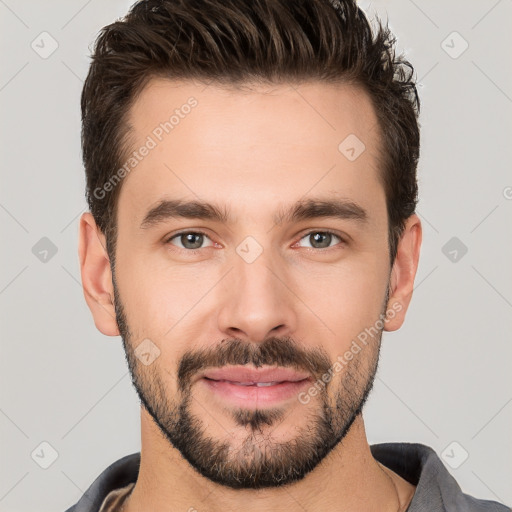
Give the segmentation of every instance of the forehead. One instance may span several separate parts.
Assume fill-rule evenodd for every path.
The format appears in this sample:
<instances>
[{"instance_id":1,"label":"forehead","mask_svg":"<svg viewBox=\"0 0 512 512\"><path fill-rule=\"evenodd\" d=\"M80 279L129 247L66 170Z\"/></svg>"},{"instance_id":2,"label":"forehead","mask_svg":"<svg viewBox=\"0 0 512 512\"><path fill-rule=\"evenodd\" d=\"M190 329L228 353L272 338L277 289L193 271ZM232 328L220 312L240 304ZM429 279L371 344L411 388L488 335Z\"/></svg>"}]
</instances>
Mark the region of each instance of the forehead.
<instances>
[{"instance_id":1,"label":"forehead","mask_svg":"<svg viewBox=\"0 0 512 512\"><path fill-rule=\"evenodd\" d=\"M163 198L190 199L204 199L217 204L230 204L230 211L253 218L267 211L270 219L275 215L278 206L306 197L308 193L337 195L368 205L373 201L382 208L384 197L378 167L379 137L377 120L369 97L361 90L353 86L315 82L266 86L251 84L241 89L224 87L189 81L181 82L158 78L150 81L140 94L129 112L129 123L131 127L131 150L136 153L127 169L119 199L119 213L123 209L139 223L149 206L153 206Z\"/></svg>"}]
</instances>

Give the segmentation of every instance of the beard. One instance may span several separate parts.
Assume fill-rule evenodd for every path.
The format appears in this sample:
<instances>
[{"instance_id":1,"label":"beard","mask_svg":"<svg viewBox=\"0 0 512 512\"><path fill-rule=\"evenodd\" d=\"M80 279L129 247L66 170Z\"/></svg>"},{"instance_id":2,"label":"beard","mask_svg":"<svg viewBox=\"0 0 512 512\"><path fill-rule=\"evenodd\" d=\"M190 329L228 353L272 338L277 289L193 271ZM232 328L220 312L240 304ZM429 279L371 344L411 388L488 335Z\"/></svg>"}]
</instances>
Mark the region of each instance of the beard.
<instances>
[{"instance_id":1,"label":"beard","mask_svg":"<svg viewBox=\"0 0 512 512\"><path fill-rule=\"evenodd\" d=\"M142 405L150 415L166 439L199 474L221 485L235 489L258 489L282 486L302 479L320 463L344 438L363 407L372 389L378 365L382 330L368 342L358 354L345 364L344 368L326 384L321 379L333 365L324 349L304 349L288 337L281 338L273 337L256 344L237 339L226 339L214 347L185 352L179 361L176 377L154 363L145 367L137 358L128 322L113 275L116 318L133 384ZM292 440L280 441L271 435L273 430L287 419L286 408L230 408L225 410L245 435L241 442L228 434L224 439L214 437L202 418L206 414L194 414L192 407L197 400L192 393L191 379L206 368L249 364L259 367L263 365L289 367L314 375L314 381L322 384L315 398L310 400L301 416L301 426L289 425L295 434ZM177 379L178 392L176 397L170 396L161 372L166 372ZM388 288L380 318L384 315L389 293Z\"/></svg>"}]
</instances>

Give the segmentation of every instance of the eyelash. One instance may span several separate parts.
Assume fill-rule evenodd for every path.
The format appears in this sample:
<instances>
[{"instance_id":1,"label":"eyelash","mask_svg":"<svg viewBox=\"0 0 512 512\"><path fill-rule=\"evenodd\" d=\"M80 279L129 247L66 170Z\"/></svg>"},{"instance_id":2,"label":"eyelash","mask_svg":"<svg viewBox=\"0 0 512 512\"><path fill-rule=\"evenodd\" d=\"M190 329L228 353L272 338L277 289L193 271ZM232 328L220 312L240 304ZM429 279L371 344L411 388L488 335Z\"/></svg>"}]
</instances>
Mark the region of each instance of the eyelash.
<instances>
[{"instance_id":1,"label":"eyelash","mask_svg":"<svg viewBox=\"0 0 512 512\"><path fill-rule=\"evenodd\" d=\"M345 244L346 240L334 231L328 230L323 230L315 229L309 231L301 236L299 241L312 234L312 233L316 233L329 234L334 236L339 239L341 244ZM199 230L195 230L193 231L184 231L176 233L169 237L165 240L165 244L169 244L173 239L178 237L182 235L191 234L199 234L203 235L208 238L210 238L206 232ZM202 249L206 249L207 247L200 248L196 249L189 249L173 246L178 250L184 252L193 254ZM330 249L334 249L336 245L335 246L319 249L311 247L305 247L305 249L309 249L314 251L318 251L325 252Z\"/></svg>"}]
</instances>

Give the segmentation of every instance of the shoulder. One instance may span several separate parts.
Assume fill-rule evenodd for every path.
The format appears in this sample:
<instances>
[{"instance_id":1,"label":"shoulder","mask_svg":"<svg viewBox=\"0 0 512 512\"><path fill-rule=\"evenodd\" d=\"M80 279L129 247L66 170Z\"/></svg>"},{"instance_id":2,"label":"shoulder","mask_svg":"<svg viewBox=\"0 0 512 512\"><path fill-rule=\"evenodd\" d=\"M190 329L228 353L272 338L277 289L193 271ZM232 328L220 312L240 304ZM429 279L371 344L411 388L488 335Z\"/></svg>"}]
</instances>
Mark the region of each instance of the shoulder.
<instances>
[{"instance_id":1,"label":"shoulder","mask_svg":"<svg viewBox=\"0 0 512 512\"><path fill-rule=\"evenodd\" d=\"M437 454L431 447L417 443L383 443L370 446L374 458L412 484L416 486L416 491L407 512L511 512L510 508L498 502L478 499L463 492L454 478L449 472Z\"/></svg>"},{"instance_id":2,"label":"shoulder","mask_svg":"<svg viewBox=\"0 0 512 512\"><path fill-rule=\"evenodd\" d=\"M111 491L128 486L131 482L136 482L140 465L140 452L124 456L110 465L96 478L77 503L70 507L64 512L98 512L105 498Z\"/></svg>"}]
</instances>

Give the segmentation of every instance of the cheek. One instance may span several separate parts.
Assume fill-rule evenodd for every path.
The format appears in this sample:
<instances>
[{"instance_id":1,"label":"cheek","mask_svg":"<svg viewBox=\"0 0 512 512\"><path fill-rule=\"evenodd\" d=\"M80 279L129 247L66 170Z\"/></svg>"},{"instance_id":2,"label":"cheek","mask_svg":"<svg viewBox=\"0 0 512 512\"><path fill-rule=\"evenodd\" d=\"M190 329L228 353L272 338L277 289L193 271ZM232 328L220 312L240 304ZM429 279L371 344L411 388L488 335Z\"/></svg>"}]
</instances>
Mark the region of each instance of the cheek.
<instances>
[{"instance_id":1,"label":"cheek","mask_svg":"<svg viewBox=\"0 0 512 512\"><path fill-rule=\"evenodd\" d=\"M320 324L325 324L330 330L326 330L327 337L331 338L338 351L340 346L349 345L352 339L366 328L373 326L378 319L384 304L387 281L386 268L374 261L372 265L355 261L351 264L335 266L309 273L307 280L301 280L299 285L297 294L316 316L312 317L308 310L307 318L312 327L305 325L306 329L316 328Z\"/></svg>"},{"instance_id":2,"label":"cheek","mask_svg":"<svg viewBox=\"0 0 512 512\"><path fill-rule=\"evenodd\" d=\"M146 338L154 340L160 348L167 367L175 362L176 356L191 347L191 340L198 339L198 330L203 324L198 319L211 291L222 275L221 268L213 269L209 272L203 267L186 264L169 263L165 258L138 258L133 255L119 262L119 289L130 327L134 335L133 345Z\"/></svg>"},{"instance_id":3,"label":"cheek","mask_svg":"<svg viewBox=\"0 0 512 512\"><path fill-rule=\"evenodd\" d=\"M207 304L214 309L208 311L215 313L216 305L230 299L228 295L214 299L219 290L214 288L227 269L222 264L190 263L171 262L161 254L151 257L134 247L130 250L123 250L119 247L117 266L118 285L131 327L140 339L147 338L164 341L173 339L172 352L177 354L186 347L180 346L178 340L197 337L197 321ZM385 252L374 246L361 248L332 263L304 260L291 263L279 273L288 280L287 284L298 298L294 303L301 318L299 330L307 332L324 332L324 343L329 345L328 339L332 337L334 345L349 344L351 339L378 319L384 299L387 280L387 262L385 257L377 257ZM184 329L189 333L184 335Z\"/></svg>"}]
</instances>

